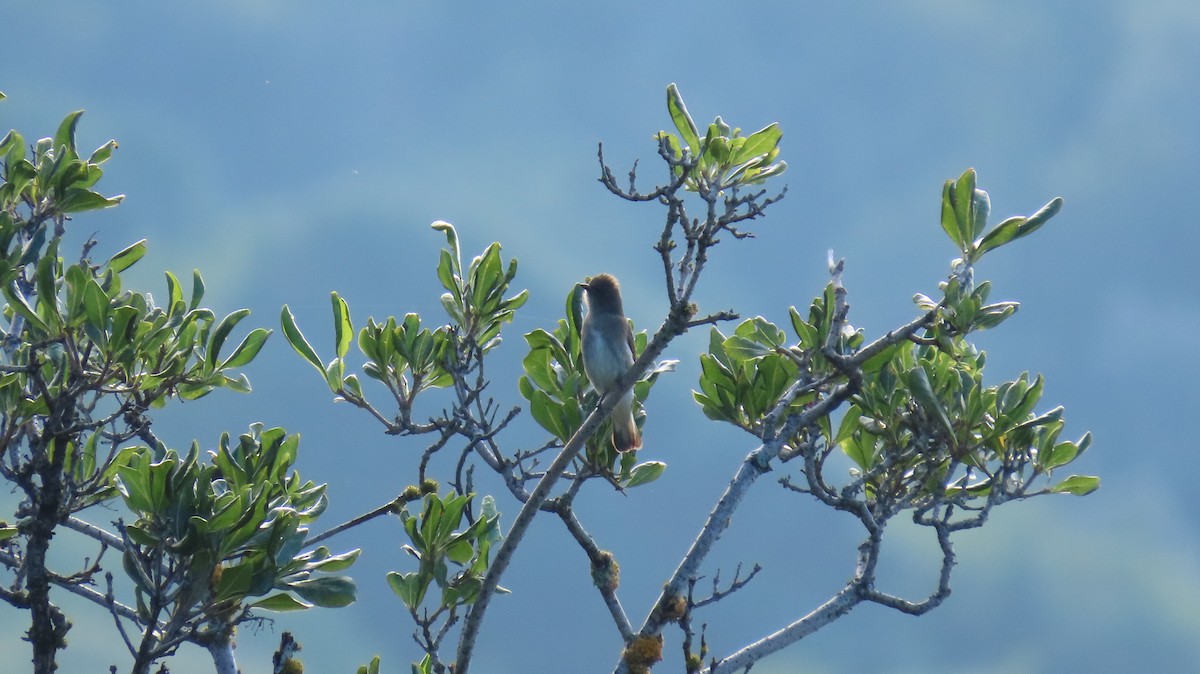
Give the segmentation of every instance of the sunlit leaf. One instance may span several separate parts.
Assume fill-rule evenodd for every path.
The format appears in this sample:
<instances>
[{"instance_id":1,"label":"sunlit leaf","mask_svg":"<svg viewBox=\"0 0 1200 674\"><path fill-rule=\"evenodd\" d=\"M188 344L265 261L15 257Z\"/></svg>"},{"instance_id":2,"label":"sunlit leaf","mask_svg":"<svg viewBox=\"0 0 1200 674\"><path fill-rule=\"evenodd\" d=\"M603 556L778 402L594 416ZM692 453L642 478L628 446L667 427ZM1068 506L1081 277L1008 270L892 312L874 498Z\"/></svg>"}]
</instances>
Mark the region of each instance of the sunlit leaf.
<instances>
[{"instance_id":1,"label":"sunlit leaf","mask_svg":"<svg viewBox=\"0 0 1200 674\"><path fill-rule=\"evenodd\" d=\"M287 341L299 355L316 368L324 379L326 372L321 360L299 329L293 316L288 306L284 305L281 312L281 326Z\"/></svg>"},{"instance_id":2,"label":"sunlit leaf","mask_svg":"<svg viewBox=\"0 0 1200 674\"><path fill-rule=\"evenodd\" d=\"M688 146L694 157L701 151L699 132L690 114L689 114L676 84L672 83L667 87L667 101L669 114L684 143Z\"/></svg>"},{"instance_id":3,"label":"sunlit leaf","mask_svg":"<svg viewBox=\"0 0 1200 674\"><path fill-rule=\"evenodd\" d=\"M628 479L621 485L626 488L631 488L647 484L656 480L662 475L668 465L659 461L651 461L636 465L631 471Z\"/></svg>"},{"instance_id":4,"label":"sunlit leaf","mask_svg":"<svg viewBox=\"0 0 1200 674\"><path fill-rule=\"evenodd\" d=\"M1074 495L1081 496L1089 494L1097 490L1100 486L1100 478L1093 476L1082 476L1074 475L1067 478L1058 484L1052 487L1051 491L1057 493L1068 493Z\"/></svg>"}]
</instances>

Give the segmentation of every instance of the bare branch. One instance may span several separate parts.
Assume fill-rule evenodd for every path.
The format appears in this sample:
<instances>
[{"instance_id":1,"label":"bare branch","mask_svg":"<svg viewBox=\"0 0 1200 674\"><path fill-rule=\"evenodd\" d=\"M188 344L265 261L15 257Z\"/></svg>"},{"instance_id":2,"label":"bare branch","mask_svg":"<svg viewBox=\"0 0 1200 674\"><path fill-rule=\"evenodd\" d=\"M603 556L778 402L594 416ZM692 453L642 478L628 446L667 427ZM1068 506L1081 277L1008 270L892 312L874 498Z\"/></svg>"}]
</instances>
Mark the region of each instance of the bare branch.
<instances>
[{"instance_id":1,"label":"bare branch","mask_svg":"<svg viewBox=\"0 0 1200 674\"><path fill-rule=\"evenodd\" d=\"M600 549L591 536L581 525L569 502L558 502L555 511L563 521L568 531L588 556L591 564L594 583L602 597L624 642L629 643L634 637L632 626L616 594L618 568L611 554Z\"/></svg>"},{"instance_id":2,"label":"bare branch","mask_svg":"<svg viewBox=\"0 0 1200 674\"><path fill-rule=\"evenodd\" d=\"M598 144L598 158L601 168L600 182L613 194L625 200L637 202L655 201L667 195L673 194L681 188L686 181L689 171L695 166L696 162L687 152L681 158L675 158L671 153L665 139L659 138L659 154L670 167L675 175L667 185L661 186L646 194L639 193L634 186L636 178L636 162L630 172L629 177L630 188L626 190L617 185L615 178L604 160L602 143Z\"/></svg>"},{"instance_id":3,"label":"bare branch","mask_svg":"<svg viewBox=\"0 0 1200 674\"><path fill-rule=\"evenodd\" d=\"M402 494L391 501L363 514L353 518L305 541L304 547L308 548L326 540L342 532L384 515L397 513L408 501Z\"/></svg>"},{"instance_id":4,"label":"bare branch","mask_svg":"<svg viewBox=\"0 0 1200 674\"><path fill-rule=\"evenodd\" d=\"M832 598L807 615L784 628L755 642L701 670L702 674L730 674L750 667L759 660L798 641L847 614L863 600L856 583L852 581Z\"/></svg>"},{"instance_id":5,"label":"bare branch","mask_svg":"<svg viewBox=\"0 0 1200 674\"><path fill-rule=\"evenodd\" d=\"M713 589L710 595L703 599L691 602L692 608L699 608L718 601L746 586L763 568L757 562L745 578L740 578L741 570L741 564L738 565L733 580L725 590L719 589L719 581L720 577L719 573L713 578Z\"/></svg>"},{"instance_id":6,"label":"bare branch","mask_svg":"<svg viewBox=\"0 0 1200 674\"><path fill-rule=\"evenodd\" d=\"M688 322L687 327L689 329L707 324L715 324L726 321L737 320L740 316L736 313L732 311L723 311L711 314L701 318L692 320Z\"/></svg>"}]
</instances>

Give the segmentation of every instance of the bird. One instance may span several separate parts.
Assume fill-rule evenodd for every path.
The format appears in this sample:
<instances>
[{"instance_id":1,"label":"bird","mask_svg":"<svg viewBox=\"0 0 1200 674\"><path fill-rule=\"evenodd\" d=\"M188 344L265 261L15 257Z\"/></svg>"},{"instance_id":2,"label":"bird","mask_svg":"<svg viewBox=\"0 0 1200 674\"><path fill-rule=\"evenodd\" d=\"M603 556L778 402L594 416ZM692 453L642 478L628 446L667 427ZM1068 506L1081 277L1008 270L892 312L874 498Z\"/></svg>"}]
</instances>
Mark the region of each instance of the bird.
<instances>
[{"instance_id":1,"label":"bird","mask_svg":"<svg viewBox=\"0 0 1200 674\"><path fill-rule=\"evenodd\" d=\"M587 293L588 311L581 326L582 356L585 373L592 385L602 397L615 392L618 378L630 369L636 359L632 331L624 314L619 284L616 278L604 272L580 284ZM612 444L618 453L641 449L642 440L633 415L634 394L631 387L619 400L611 415L612 425Z\"/></svg>"}]
</instances>

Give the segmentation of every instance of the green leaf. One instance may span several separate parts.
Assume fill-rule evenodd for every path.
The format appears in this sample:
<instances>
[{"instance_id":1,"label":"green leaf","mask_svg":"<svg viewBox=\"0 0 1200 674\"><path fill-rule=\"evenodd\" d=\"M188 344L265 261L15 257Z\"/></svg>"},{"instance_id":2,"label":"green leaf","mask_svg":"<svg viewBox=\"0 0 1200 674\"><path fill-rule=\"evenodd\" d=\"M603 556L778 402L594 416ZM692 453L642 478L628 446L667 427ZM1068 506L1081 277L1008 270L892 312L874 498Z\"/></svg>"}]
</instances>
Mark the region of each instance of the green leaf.
<instances>
[{"instance_id":1,"label":"green leaf","mask_svg":"<svg viewBox=\"0 0 1200 674\"><path fill-rule=\"evenodd\" d=\"M96 456L99 433L92 433L85 442L80 455L77 474L81 482L86 479L90 479L96 471Z\"/></svg>"},{"instance_id":2,"label":"green leaf","mask_svg":"<svg viewBox=\"0 0 1200 674\"><path fill-rule=\"evenodd\" d=\"M636 465L630 472L629 477L622 486L626 488L631 488L647 484L656 480L660 477L667 467L665 463L658 461L651 461Z\"/></svg>"},{"instance_id":3,"label":"green leaf","mask_svg":"<svg viewBox=\"0 0 1200 674\"><path fill-rule=\"evenodd\" d=\"M726 166L729 162L729 142L725 137L713 134L711 129L705 144L705 155L712 158L715 163L720 166Z\"/></svg>"},{"instance_id":4,"label":"green leaf","mask_svg":"<svg viewBox=\"0 0 1200 674\"><path fill-rule=\"evenodd\" d=\"M772 351L769 348L757 342L740 335L735 334L726 339L723 345L726 354L731 358L737 361L745 361L764 356Z\"/></svg>"},{"instance_id":5,"label":"green leaf","mask_svg":"<svg viewBox=\"0 0 1200 674\"><path fill-rule=\"evenodd\" d=\"M860 417L864 414L857 404L851 406L844 415L839 425L839 428L833 440L833 444L839 444L848 439L861 427Z\"/></svg>"},{"instance_id":6,"label":"green leaf","mask_svg":"<svg viewBox=\"0 0 1200 674\"><path fill-rule=\"evenodd\" d=\"M379 674L380 656L374 656L368 665L361 666L357 669L356 674ZM427 655L425 659L429 659Z\"/></svg>"},{"instance_id":7,"label":"green leaf","mask_svg":"<svg viewBox=\"0 0 1200 674\"><path fill-rule=\"evenodd\" d=\"M136 263L146 254L148 247L146 239L142 239L112 256L108 262L107 267L115 272L119 273L127 269Z\"/></svg>"},{"instance_id":8,"label":"green leaf","mask_svg":"<svg viewBox=\"0 0 1200 674\"><path fill-rule=\"evenodd\" d=\"M84 110L78 110L68 114L60 124L54 137L54 147L56 150L61 147L66 146L68 154L77 156L75 138L78 121Z\"/></svg>"},{"instance_id":9,"label":"green leaf","mask_svg":"<svg viewBox=\"0 0 1200 674\"><path fill-rule=\"evenodd\" d=\"M1047 455L1038 457L1040 465L1039 468L1044 471L1050 471L1056 468L1069 464L1078 456L1079 450L1077 444L1070 442L1063 442L1055 445Z\"/></svg>"},{"instance_id":10,"label":"green leaf","mask_svg":"<svg viewBox=\"0 0 1200 674\"><path fill-rule=\"evenodd\" d=\"M1014 428L1016 429L1029 429L1050 424L1061 419L1066 410L1063 406L1058 406L1044 414L1021 423Z\"/></svg>"},{"instance_id":11,"label":"green leaf","mask_svg":"<svg viewBox=\"0 0 1200 674\"><path fill-rule=\"evenodd\" d=\"M782 174L787 170L787 162L780 161L772 164L767 168L757 172L750 179L745 181L756 185L765 181L770 177Z\"/></svg>"},{"instance_id":12,"label":"green leaf","mask_svg":"<svg viewBox=\"0 0 1200 674\"><path fill-rule=\"evenodd\" d=\"M471 495L467 494L445 499L443 502L444 510L432 540L439 545L446 541L451 540L451 536L461 520L463 510L471 499Z\"/></svg>"},{"instance_id":13,"label":"green leaf","mask_svg":"<svg viewBox=\"0 0 1200 674\"><path fill-rule=\"evenodd\" d=\"M343 385L345 373L345 360L340 358L334 358L326 365L325 372L325 379L332 392L337 393L340 391Z\"/></svg>"},{"instance_id":14,"label":"green leaf","mask_svg":"<svg viewBox=\"0 0 1200 674\"><path fill-rule=\"evenodd\" d=\"M843 452L863 470L870 470L874 467L877 457L875 445L877 439L867 434L853 435L844 440L841 445Z\"/></svg>"},{"instance_id":15,"label":"green leaf","mask_svg":"<svg viewBox=\"0 0 1200 674\"><path fill-rule=\"evenodd\" d=\"M972 230L970 235L969 240L974 240L980 236L986 227L988 218L990 214L990 197L986 191L976 188L973 195L971 219Z\"/></svg>"},{"instance_id":16,"label":"green leaf","mask_svg":"<svg viewBox=\"0 0 1200 674\"><path fill-rule=\"evenodd\" d=\"M201 275L198 269L193 269L193 287L191 297L189 304L189 311L195 310L199 306L200 302L204 295L205 291L205 285Z\"/></svg>"},{"instance_id":17,"label":"green leaf","mask_svg":"<svg viewBox=\"0 0 1200 674\"><path fill-rule=\"evenodd\" d=\"M972 330L980 330L994 328L1017 311L1019 307L1019 303L1015 302L1002 302L981 307L978 311L972 323Z\"/></svg>"},{"instance_id":18,"label":"green leaf","mask_svg":"<svg viewBox=\"0 0 1200 674\"><path fill-rule=\"evenodd\" d=\"M448 244L452 252L456 258L460 250L459 243L456 231L453 225L444 221L439 220L431 223L431 228L435 230L440 231L446 236ZM457 274L462 271L456 263L452 270Z\"/></svg>"},{"instance_id":19,"label":"green leaf","mask_svg":"<svg viewBox=\"0 0 1200 674\"><path fill-rule=\"evenodd\" d=\"M776 122L750 135L733 156L732 163L741 164L755 158L765 155L777 147L783 135L778 123Z\"/></svg>"},{"instance_id":20,"label":"green leaf","mask_svg":"<svg viewBox=\"0 0 1200 674\"><path fill-rule=\"evenodd\" d=\"M283 612L305 610L313 607L313 604L300 601L285 593L278 593L270 596L264 599L251 603L250 607L277 612Z\"/></svg>"},{"instance_id":21,"label":"green leaf","mask_svg":"<svg viewBox=\"0 0 1200 674\"><path fill-rule=\"evenodd\" d=\"M889 364L896 356L905 344L901 343L896 343L885 348L869 358L862 365L863 372L867 374L876 374Z\"/></svg>"},{"instance_id":22,"label":"green leaf","mask_svg":"<svg viewBox=\"0 0 1200 674\"><path fill-rule=\"evenodd\" d=\"M951 180L947 180L944 185L943 191L940 223L943 229L960 250L963 248L964 244L958 224L957 218L954 205L954 195L955 181Z\"/></svg>"},{"instance_id":23,"label":"green leaf","mask_svg":"<svg viewBox=\"0 0 1200 674\"><path fill-rule=\"evenodd\" d=\"M439 261L436 271L440 282L449 292L450 297L456 302L462 301L462 290L459 286L457 275L453 268L457 266L454 256L448 251L444 249L439 253Z\"/></svg>"},{"instance_id":24,"label":"green leaf","mask_svg":"<svg viewBox=\"0 0 1200 674\"><path fill-rule=\"evenodd\" d=\"M329 573L342 571L352 566L361 553L361 549L355 549L344 554L331 556L315 564L313 568L320 571Z\"/></svg>"},{"instance_id":25,"label":"green leaf","mask_svg":"<svg viewBox=\"0 0 1200 674\"><path fill-rule=\"evenodd\" d=\"M1078 448L1077 455L1081 455L1090 447L1092 440L1092 436L1090 432L1086 432L1077 443Z\"/></svg>"},{"instance_id":26,"label":"green leaf","mask_svg":"<svg viewBox=\"0 0 1200 674\"><path fill-rule=\"evenodd\" d=\"M412 572L405 574L392 571L386 575L386 580L393 591L410 610L416 610L423 600L425 592L428 586L428 580L423 580L418 572Z\"/></svg>"},{"instance_id":27,"label":"green leaf","mask_svg":"<svg viewBox=\"0 0 1200 674\"><path fill-rule=\"evenodd\" d=\"M1028 219L1019 215L1005 220L975 243L974 259L979 259L985 253L992 249L997 248L1017 238L1018 232Z\"/></svg>"},{"instance_id":28,"label":"green leaf","mask_svg":"<svg viewBox=\"0 0 1200 674\"><path fill-rule=\"evenodd\" d=\"M9 300L9 304L16 313L22 316L29 322L30 326L36 328L43 335L47 335L51 332L47 324L28 303L24 296L20 292L15 289L14 285L11 284L3 289L4 296Z\"/></svg>"},{"instance_id":29,"label":"green leaf","mask_svg":"<svg viewBox=\"0 0 1200 674\"><path fill-rule=\"evenodd\" d=\"M751 338L760 343L776 348L783 346L786 339L786 333L763 317L759 316L744 322L735 330L735 334L740 334Z\"/></svg>"},{"instance_id":30,"label":"green leaf","mask_svg":"<svg viewBox=\"0 0 1200 674\"><path fill-rule=\"evenodd\" d=\"M1039 228L1060 211L1064 202L1061 197L1056 197L1029 217L1026 221L1020 228L1014 239L1026 236Z\"/></svg>"},{"instance_id":31,"label":"green leaf","mask_svg":"<svg viewBox=\"0 0 1200 674\"><path fill-rule=\"evenodd\" d=\"M561 415L561 406L550 398L543 390L535 390L530 401L530 411L535 420L546 430L559 439L566 440L570 434L564 425Z\"/></svg>"},{"instance_id":32,"label":"green leaf","mask_svg":"<svg viewBox=\"0 0 1200 674\"><path fill-rule=\"evenodd\" d=\"M112 197L106 197L96 192L87 189L77 188L68 188L57 202L57 210L62 213L75 213L112 207L121 203L125 195L116 195Z\"/></svg>"},{"instance_id":33,"label":"green leaf","mask_svg":"<svg viewBox=\"0 0 1200 674\"><path fill-rule=\"evenodd\" d=\"M692 118L689 114L676 84L672 82L667 89L667 103L670 116L684 143L686 143L694 157L699 155L701 151L699 132Z\"/></svg>"},{"instance_id":34,"label":"green leaf","mask_svg":"<svg viewBox=\"0 0 1200 674\"><path fill-rule=\"evenodd\" d=\"M253 584L256 565L250 561L243 561L242 563L225 567L220 575L220 579L216 588L216 598L220 600L236 598L240 599L246 597L251 590Z\"/></svg>"},{"instance_id":35,"label":"green leaf","mask_svg":"<svg viewBox=\"0 0 1200 674\"><path fill-rule=\"evenodd\" d=\"M94 179L89 179L89 170L87 164L79 159L69 159L60 163L58 168L53 175L54 184L52 188L61 191L71 187L78 187L83 188L90 187L102 174L102 170L96 169L91 175Z\"/></svg>"},{"instance_id":36,"label":"green leaf","mask_svg":"<svg viewBox=\"0 0 1200 674\"><path fill-rule=\"evenodd\" d=\"M335 351L338 358L344 358L348 352L354 336L354 332L349 313L348 306L344 299L339 296L337 292L332 292L331 297L335 335Z\"/></svg>"},{"instance_id":37,"label":"green leaf","mask_svg":"<svg viewBox=\"0 0 1200 674\"><path fill-rule=\"evenodd\" d=\"M93 165L100 164L108 160L111 156L114 150L118 148L119 146L116 140L109 140L93 152L89 158L87 163Z\"/></svg>"},{"instance_id":38,"label":"green leaf","mask_svg":"<svg viewBox=\"0 0 1200 674\"><path fill-rule=\"evenodd\" d=\"M1026 386L1015 386L1011 389L1006 397L1004 412L1006 416L1015 421L1024 422L1024 418L1032 411L1041 397L1044 385L1044 378L1040 374L1035 377L1034 381Z\"/></svg>"},{"instance_id":39,"label":"green leaf","mask_svg":"<svg viewBox=\"0 0 1200 674\"><path fill-rule=\"evenodd\" d=\"M316 369L324 379L326 373L320 359L311 345L300 331L288 306L284 305L281 312L281 325L286 339L296 352Z\"/></svg>"},{"instance_id":40,"label":"green leaf","mask_svg":"<svg viewBox=\"0 0 1200 674\"><path fill-rule=\"evenodd\" d=\"M965 250L966 243L974 240L973 226L974 204L976 177L974 169L967 169L956 182L953 196L955 216L958 225L960 249Z\"/></svg>"},{"instance_id":41,"label":"green leaf","mask_svg":"<svg viewBox=\"0 0 1200 674\"><path fill-rule=\"evenodd\" d=\"M249 363L258 355L272 331L264 328L257 328L241 341L229 358L220 365L220 369L241 367Z\"/></svg>"},{"instance_id":42,"label":"green leaf","mask_svg":"<svg viewBox=\"0 0 1200 674\"><path fill-rule=\"evenodd\" d=\"M216 369L220 350L230 333L238 323L251 313L249 309L240 309L229 314L220 322L214 330L207 345L206 364L210 370Z\"/></svg>"},{"instance_id":43,"label":"green leaf","mask_svg":"<svg viewBox=\"0 0 1200 674\"><path fill-rule=\"evenodd\" d=\"M954 432L952 424L941 402L934 392L925 369L921 366L917 366L908 372L906 376L907 382L914 397L919 406L940 423L948 439L954 439Z\"/></svg>"},{"instance_id":44,"label":"green leaf","mask_svg":"<svg viewBox=\"0 0 1200 674\"><path fill-rule=\"evenodd\" d=\"M460 565L465 564L471 560L474 554L474 550L470 542L465 539L460 539L448 545L446 552L448 558L452 561Z\"/></svg>"},{"instance_id":45,"label":"green leaf","mask_svg":"<svg viewBox=\"0 0 1200 674\"><path fill-rule=\"evenodd\" d=\"M0 141L0 158L2 158L10 164L9 169L11 173L12 165L24 157L24 140L21 134L14 130L10 130ZM11 180L14 177L11 174L7 177Z\"/></svg>"},{"instance_id":46,"label":"green leaf","mask_svg":"<svg viewBox=\"0 0 1200 674\"><path fill-rule=\"evenodd\" d=\"M182 288L176 276L169 271L165 272L168 289L168 299L166 307L168 315L174 315L177 313L182 313L184 306Z\"/></svg>"},{"instance_id":47,"label":"green leaf","mask_svg":"<svg viewBox=\"0 0 1200 674\"><path fill-rule=\"evenodd\" d=\"M1093 476L1084 476L1072 475L1051 488L1051 492L1058 493L1067 493L1078 496L1082 496L1092 493L1100 487L1100 478Z\"/></svg>"},{"instance_id":48,"label":"green leaf","mask_svg":"<svg viewBox=\"0 0 1200 674\"><path fill-rule=\"evenodd\" d=\"M128 576L132 579L139 590L138 596L139 606L141 603L142 593L149 593L153 591L154 584L146 571L141 564L137 561L129 550L126 550L122 556L122 562L123 568ZM135 538L134 532L139 530L135 527L131 526L126 528L131 538Z\"/></svg>"},{"instance_id":49,"label":"green leaf","mask_svg":"<svg viewBox=\"0 0 1200 674\"><path fill-rule=\"evenodd\" d=\"M48 321L52 321L57 329L61 329L63 322L58 312L56 282L58 278L58 267L57 246L58 242L56 238L48 247L45 253L38 262L35 272L35 278L37 290L37 301L42 317Z\"/></svg>"},{"instance_id":50,"label":"green leaf","mask_svg":"<svg viewBox=\"0 0 1200 674\"><path fill-rule=\"evenodd\" d=\"M295 592L304 599L324 608L338 608L346 606L354 602L356 598L356 585L352 579L342 576L331 576L302 581L290 584L289 589Z\"/></svg>"}]
</instances>

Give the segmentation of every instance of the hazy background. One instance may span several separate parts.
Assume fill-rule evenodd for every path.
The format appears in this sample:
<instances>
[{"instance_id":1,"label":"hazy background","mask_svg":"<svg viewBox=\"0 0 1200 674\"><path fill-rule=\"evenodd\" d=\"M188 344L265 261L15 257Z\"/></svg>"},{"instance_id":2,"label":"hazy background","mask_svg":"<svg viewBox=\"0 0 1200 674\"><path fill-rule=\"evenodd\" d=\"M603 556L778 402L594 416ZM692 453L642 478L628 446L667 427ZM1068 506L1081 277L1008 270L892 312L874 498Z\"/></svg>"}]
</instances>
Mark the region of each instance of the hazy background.
<instances>
[{"instance_id":1,"label":"hazy background","mask_svg":"<svg viewBox=\"0 0 1200 674\"><path fill-rule=\"evenodd\" d=\"M1066 404L1070 438L1094 431L1094 448L1071 469L1104 477L1103 489L1088 498L1050 497L1000 508L986 528L960 535L952 599L922 619L868 605L753 669L759 672L1116 672L1200 670L1200 526L1195 517L1197 366L1196 195L1200 150L1200 3L1186 1L479 3L389 2L1 2L0 124L32 139L51 134L67 111L86 108L78 134L85 149L120 140L100 188L129 196L121 208L76 218L75 235L97 234L100 259L145 236L152 252L129 274L127 285L162 294L164 269L184 277L201 268L214 310L254 309L249 322L278 332L249 371L254 394L221 393L165 411L155 429L177 447L260 421L303 434L299 467L305 477L331 484L327 526L387 501L410 481L421 445L385 436L367 414L339 405L278 334L279 309L286 302L325 358L332 352L328 292L340 291L357 321L412 311L442 321L433 266L444 239L427 225L440 218L456 224L469 257L495 239L522 263L516 283L532 292L496 359L492 392L504 405L522 404L515 384L525 331L554 325L571 284L601 270L620 276L635 324L653 330L666 309L654 241L663 212L613 199L596 181L598 141L619 176L640 156L644 185L661 176L651 134L669 125L663 90L677 81L698 124L719 115L748 131L780 121L789 196L749 227L759 238L719 245L698 296L702 311L733 309L786 324L788 305L806 306L824 285L826 249L846 258L852 322L874 336L913 317L912 293L933 293L955 251L937 225L941 183L973 165L992 198L994 220L1029 213L1060 194L1067 205L1045 230L988 257L976 275L994 282L993 298L1023 302L1017 316L983 339L992 384L1028 369L1048 376L1043 409ZM622 564L622 601L638 624L753 439L705 420L690 398L707 335L700 331L672 344L681 368L653 391L642 457L671 465L661 481L621 497L595 485L578 499L584 522ZM751 586L699 617L718 656L796 620L835 592L853 571L856 524L771 484L781 469L753 491L705 572L730 578L737 562L766 566ZM586 560L555 520L538 522L503 583L515 593L493 603L475 661L480 672L608 672L620 641L588 578ZM281 616L272 629L240 631L238 654L243 672L265 672L282 629L296 633L310 672L347 672L379 653L387 672L405 672L417 655L409 619L382 579L386 569L409 569L398 523L390 519L334 540L335 549L366 548L355 571L361 600L350 608ZM922 597L936 581L936 546L929 534L898 526L888 534L881 587ZM129 662L100 608L67 603L76 621L61 671L98 672ZM27 613L0 609L0 662L27 663ZM168 665L175 674L212 671L206 653L188 646ZM503 439L509 448L538 444L542 433L524 416ZM63 535L58 551L72 561L95 551ZM480 484L497 495L506 527L517 509L499 485ZM668 631L666 671L680 671L677 632Z\"/></svg>"}]
</instances>

